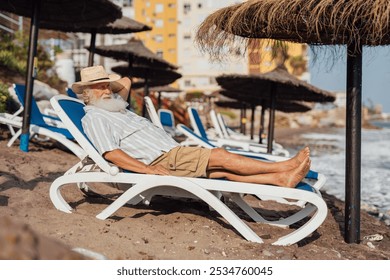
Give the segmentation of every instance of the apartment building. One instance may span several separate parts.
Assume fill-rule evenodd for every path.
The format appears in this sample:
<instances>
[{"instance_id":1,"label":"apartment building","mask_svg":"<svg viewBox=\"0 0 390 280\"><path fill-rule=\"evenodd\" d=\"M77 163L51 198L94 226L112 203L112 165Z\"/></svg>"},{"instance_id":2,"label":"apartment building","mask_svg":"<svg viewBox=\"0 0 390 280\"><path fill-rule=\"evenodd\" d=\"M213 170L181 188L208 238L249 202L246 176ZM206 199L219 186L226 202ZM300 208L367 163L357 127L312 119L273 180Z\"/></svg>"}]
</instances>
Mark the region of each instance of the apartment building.
<instances>
[{"instance_id":1,"label":"apartment building","mask_svg":"<svg viewBox=\"0 0 390 280\"><path fill-rule=\"evenodd\" d=\"M134 0L135 20L144 22L153 27L152 31L142 33L138 35L144 42L146 46L166 60L178 66L178 70L183 76L178 82L178 86L185 91L201 91L207 94L219 88L214 77L224 73L248 73L248 67L246 59L227 61L224 63L214 63L210 62L208 55L201 53L194 43L195 34L198 26L209 14L216 10L225 6L241 2L236 0L215 1L209 0Z\"/></svg>"},{"instance_id":2,"label":"apartment building","mask_svg":"<svg viewBox=\"0 0 390 280\"><path fill-rule=\"evenodd\" d=\"M145 45L155 53L166 60L176 65L178 63L177 56L177 50L178 46L177 37L177 28L178 24L177 19L177 0L134 0L134 19L153 27L151 31L139 33L137 37L143 41Z\"/></svg>"},{"instance_id":3,"label":"apartment building","mask_svg":"<svg viewBox=\"0 0 390 280\"><path fill-rule=\"evenodd\" d=\"M252 74L264 73L272 70L280 63L284 61L284 64L289 72L298 77L308 82L310 76L307 69L308 61L307 45L288 42L275 41L256 39L250 39L248 46L248 55L249 73Z\"/></svg>"}]
</instances>

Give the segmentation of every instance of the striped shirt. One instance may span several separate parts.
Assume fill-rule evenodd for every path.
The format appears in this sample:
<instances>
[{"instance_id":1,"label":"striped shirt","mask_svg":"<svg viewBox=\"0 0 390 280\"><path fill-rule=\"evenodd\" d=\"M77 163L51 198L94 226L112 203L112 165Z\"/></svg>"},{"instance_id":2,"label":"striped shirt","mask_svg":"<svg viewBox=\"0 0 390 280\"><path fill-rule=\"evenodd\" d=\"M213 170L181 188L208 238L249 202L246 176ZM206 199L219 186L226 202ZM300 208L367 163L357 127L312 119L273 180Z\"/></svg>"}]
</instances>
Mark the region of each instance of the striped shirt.
<instances>
[{"instance_id":1,"label":"striped shirt","mask_svg":"<svg viewBox=\"0 0 390 280\"><path fill-rule=\"evenodd\" d=\"M146 164L149 164L164 152L166 152L179 145L175 140L162 129L156 126L148 120L128 110L124 112L112 112L93 106L86 105L85 108L86 115L82 118L82 123L85 133L98 151L102 155L106 152L111 151L116 149L120 149L132 157Z\"/></svg>"}]
</instances>

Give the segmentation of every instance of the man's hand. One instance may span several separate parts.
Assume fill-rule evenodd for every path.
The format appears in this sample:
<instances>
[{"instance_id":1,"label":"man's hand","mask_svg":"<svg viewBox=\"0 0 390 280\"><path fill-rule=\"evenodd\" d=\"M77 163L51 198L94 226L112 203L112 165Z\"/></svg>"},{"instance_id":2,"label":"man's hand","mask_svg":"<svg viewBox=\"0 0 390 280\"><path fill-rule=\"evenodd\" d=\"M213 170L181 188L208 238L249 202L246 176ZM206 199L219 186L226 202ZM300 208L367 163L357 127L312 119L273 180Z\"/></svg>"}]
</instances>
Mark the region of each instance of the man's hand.
<instances>
[{"instance_id":1,"label":"man's hand","mask_svg":"<svg viewBox=\"0 0 390 280\"><path fill-rule=\"evenodd\" d=\"M169 170L160 165L155 165L157 166L147 166L145 174L146 172L146 174L163 175L170 175L170 174Z\"/></svg>"}]
</instances>

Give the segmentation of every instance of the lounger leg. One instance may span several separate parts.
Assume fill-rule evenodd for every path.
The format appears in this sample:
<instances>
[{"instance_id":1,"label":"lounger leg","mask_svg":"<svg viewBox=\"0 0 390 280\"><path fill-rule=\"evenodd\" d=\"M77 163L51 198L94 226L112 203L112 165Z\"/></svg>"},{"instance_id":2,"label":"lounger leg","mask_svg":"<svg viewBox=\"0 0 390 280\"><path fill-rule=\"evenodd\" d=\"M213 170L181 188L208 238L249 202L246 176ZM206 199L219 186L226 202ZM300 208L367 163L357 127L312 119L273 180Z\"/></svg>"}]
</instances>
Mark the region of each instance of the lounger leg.
<instances>
[{"instance_id":1,"label":"lounger leg","mask_svg":"<svg viewBox=\"0 0 390 280\"><path fill-rule=\"evenodd\" d=\"M15 133L14 134L7 144L7 147L11 147L16 140L21 134L22 130L20 129Z\"/></svg>"},{"instance_id":2,"label":"lounger leg","mask_svg":"<svg viewBox=\"0 0 390 280\"><path fill-rule=\"evenodd\" d=\"M293 244L301 240L317 229L321 225L325 219L327 215L327 207L325 201L319 197L315 197L317 198L310 199L310 203L314 205L318 209L315 213L307 223L298 229L293 232L278 239L276 242L272 243L274 245L280 245L285 246Z\"/></svg>"},{"instance_id":3,"label":"lounger leg","mask_svg":"<svg viewBox=\"0 0 390 280\"><path fill-rule=\"evenodd\" d=\"M256 211L243 200L242 196L238 193L232 193L230 199L231 197L232 201L238 205L253 221L260 223L264 223L273 225L285 228L286 226L287 225L279 224L274 224L274 222L266 220Z\"/></svg>"},{"instance_id":4,"label":"lounger leg","mask_svg":"<svg viewBox=\"0 0 390 280\"><path fill-rule=\"evenodd\" d=\"M201 199L207 203L223 217L245 238L250 241L259 243L263 243L262 239L247 225L230 209L217 198L217 197L201 187L197 186L190 186L194 183L187 181L184 183L182 182L170 185L178 188L183 189L193 194ZM154 182L142 183L135 185L123 194L118 198L110 205L99 214L96 217L103 220L111 215L130 200L139 194L144 192L152 188L158 187L158 181Z\"/></svg>"},{"instance_id":5,"label":"lounger leg","mask_svg":"<svg viewBox=\"0 0 390 280\"><path fill-rule=\"evenodd\" d=\"M50 198L55 207L59 210L67 213L71 213L72 208L70 206L63 198L61 194L60 190L64 184L66 184L67 183L63 180L70 176L68 176L64 175L56 179L52 184L50 188Z\"/></svg>"}]
</instances>

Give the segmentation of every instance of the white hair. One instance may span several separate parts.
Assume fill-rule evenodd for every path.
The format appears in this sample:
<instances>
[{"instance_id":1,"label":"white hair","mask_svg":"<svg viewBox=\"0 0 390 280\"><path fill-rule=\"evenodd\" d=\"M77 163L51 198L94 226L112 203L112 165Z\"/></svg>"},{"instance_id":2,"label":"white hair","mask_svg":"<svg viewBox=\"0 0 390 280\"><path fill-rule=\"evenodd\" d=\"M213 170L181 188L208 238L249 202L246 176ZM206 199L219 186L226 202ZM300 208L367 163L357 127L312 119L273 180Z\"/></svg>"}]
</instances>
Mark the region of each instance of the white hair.
<instances>
[{"instance_id":1,"label":"white hair","mask_svg":"<svg viewBox=\"0 0 390 280\"><path fill-rule=\"evenodd\" d=\"M112 112L119 112L123 111L127 108L128 104L126 101L124 101L119 95L116 99L113 94L107 95L101 96L103 97L97 98L94 94L94 89L89 88L85 88L83 91L83 99L85 104L88 105L92 105L105 110Z\"/></svg>"}]
</instances>

